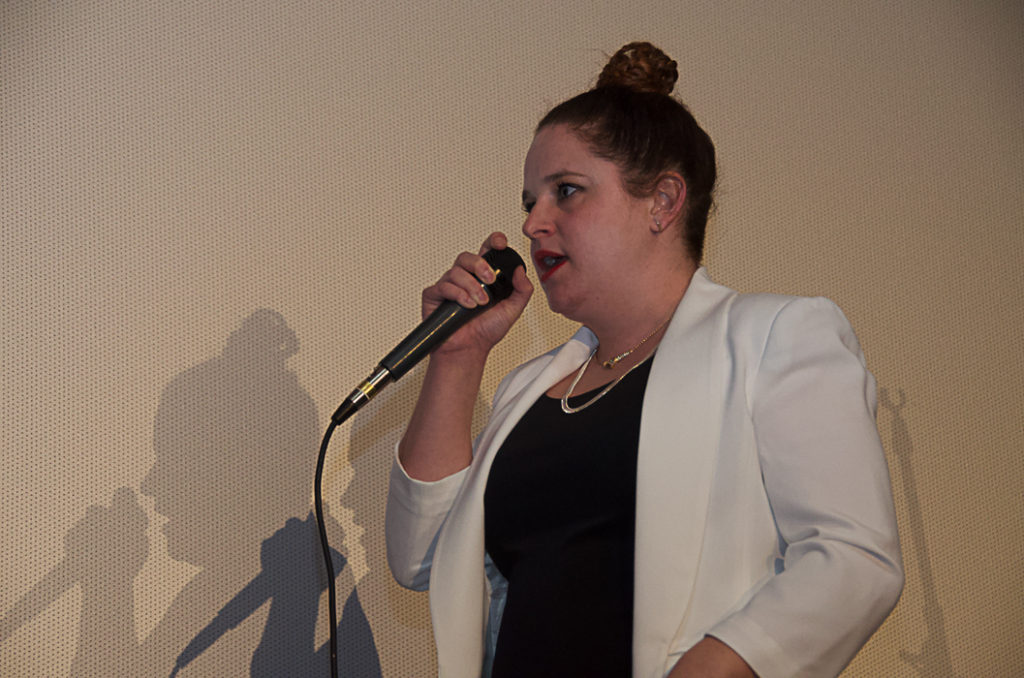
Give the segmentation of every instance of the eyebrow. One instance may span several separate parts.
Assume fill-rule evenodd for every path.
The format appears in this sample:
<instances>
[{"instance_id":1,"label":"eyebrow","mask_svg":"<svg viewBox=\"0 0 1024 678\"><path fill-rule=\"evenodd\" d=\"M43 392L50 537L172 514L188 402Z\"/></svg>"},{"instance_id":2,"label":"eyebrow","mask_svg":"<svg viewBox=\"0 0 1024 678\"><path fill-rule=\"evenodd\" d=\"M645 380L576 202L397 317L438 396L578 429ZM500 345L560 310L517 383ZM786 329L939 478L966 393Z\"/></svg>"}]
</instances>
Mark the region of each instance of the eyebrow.
<instances>
[{"instance_id":1,"label":"eyebrow","mask_svg":"<svg viewBox=\"0 0 1024 678\"><path fill-rule=\"evenodd\" d=\"M568 176L585 177L581 173L563 169L550 174L542 178L542 184L548 184L557 181ZM525 204L528 198L531 194L524 189L522 193L522 202Z\"/></svg>"}]
</instances>

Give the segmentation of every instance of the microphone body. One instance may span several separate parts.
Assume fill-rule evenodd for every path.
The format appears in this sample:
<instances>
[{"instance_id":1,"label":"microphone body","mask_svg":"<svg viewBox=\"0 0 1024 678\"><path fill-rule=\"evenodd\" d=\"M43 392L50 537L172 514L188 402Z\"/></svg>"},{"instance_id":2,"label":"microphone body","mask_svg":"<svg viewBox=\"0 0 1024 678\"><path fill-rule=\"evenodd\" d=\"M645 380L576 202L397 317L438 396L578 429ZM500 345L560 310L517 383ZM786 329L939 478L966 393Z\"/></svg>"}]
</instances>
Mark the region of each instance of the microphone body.
<instances>
[{"instance_id":1,"label":"microphone body","mask_svg":"<svg viewBox=\"0 0 1024 678\"><path fill-rule=\"evenodd\" d=\"M525 265L520 256L510 248L499 250L490 250L482 256L496 273L496 280L491 284L480 283L490 299L487 304L471 308L466 308L451 300L444 302L387 355L383 358L370 376L365 380L345 399L332 416L332 424L340 425L371 399L386 385L401 378L413 367L469 320L510 296L514 289L512 278L515 268Z\"/></svg>"}]
</instances>

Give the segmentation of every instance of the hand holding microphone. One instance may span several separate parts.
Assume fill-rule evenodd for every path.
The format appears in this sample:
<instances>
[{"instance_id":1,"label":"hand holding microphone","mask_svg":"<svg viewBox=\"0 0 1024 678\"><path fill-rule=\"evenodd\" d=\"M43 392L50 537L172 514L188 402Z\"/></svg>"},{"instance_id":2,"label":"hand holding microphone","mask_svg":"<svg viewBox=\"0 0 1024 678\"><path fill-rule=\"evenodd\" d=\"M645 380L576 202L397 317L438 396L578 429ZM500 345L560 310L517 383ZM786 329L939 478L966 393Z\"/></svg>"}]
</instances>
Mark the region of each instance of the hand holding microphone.
<instances>
[{"instance_id":1,"label":"hand holding microphone","mask_svg":"<svg viewBox=\"0 0 1024 678\"><path fill-rule=\"evenodd\" d=\"M448 345L448 355L468 357L474 348L485 355L504 335L522 312L532 292L532 286L525 276L525 266L520 256L508 248L504 234L493 233L476 256L465 252L458 257L454 266L434 285L423 292L424 321L392 351L381 360L374 372L347 397L334 413L321 445L314 488L316 513L324 564L328 572L333 570L323 514L322 479L327 447L331 432L370 400L387 384L400 378L420 360L451 338L455 346ZM329 654L332 677L337 677L336 595L333 577L328 579L328 608L330 612ZM414 413L411 428L424 416Z\"/></svg>"},{"instance_id":2,"label":"hand holding microphone","mask_svg":"<svg viewBox=\"0 0 1024 678\"><path fill-rule=\"evenodd\" d=\"M468 325L465 332L457 334L436 348L435 353L477 350L486 353L502 339L521 314L533 292L533 287L526 275L525 265L520 257L507 246L507 238L498 231L490 235L476 255L465 251L457 257L453 266L433 285L425 289L422 294L423 316L425 320L438 306L455 303L467 309L469 320L481 315L480 321ZM488 296L488 288L499 287L492 302ZM494 312L483 315L478 310L488 310L496 306ZM498 281L493 276L493 268L498 270ZM508 299L500 305L496 302Z\"/></svg>"},{"instance_id":3,"label":"hand holding microphone","mask_svg":"<svg viewBox=\"0 0 1024 678\"><path fill-rule=\"evenodd\" d=\"M505 235L494 232L485 243L478 256L463 252L452 267L436 284L423 291L424 321L381 361L373 373L350 394L332 416L332 423L339 426L389 383L399 379L423 358L443 344L461 328L486 310L495 309L453 340L454 346L446 345L449 352L469 350L488 351L503 337L522 312L533 290L525 274L525 265L517 253L508 247Z\"/></svg>"}]
</instances>

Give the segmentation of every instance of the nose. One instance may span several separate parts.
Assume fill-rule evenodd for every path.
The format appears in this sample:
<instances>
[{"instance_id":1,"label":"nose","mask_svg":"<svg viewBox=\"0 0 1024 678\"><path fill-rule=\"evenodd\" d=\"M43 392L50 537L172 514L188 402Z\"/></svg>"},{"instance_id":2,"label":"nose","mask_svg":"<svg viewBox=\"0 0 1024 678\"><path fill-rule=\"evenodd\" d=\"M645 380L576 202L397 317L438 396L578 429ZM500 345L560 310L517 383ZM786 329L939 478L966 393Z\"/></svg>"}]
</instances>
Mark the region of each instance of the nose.
<instances>
[{"instance_id":1,"label":"nose","mask_svg":"<svg viewBox=\"0 0 1024 678\"><path fill-rule=\"evenodd\" d=\"M523 234L529 239L534 240L539 237L552 234L554 227L550 212L538 201L532 208L527 215L522 227Z\"/></svg>"}]
</instances>

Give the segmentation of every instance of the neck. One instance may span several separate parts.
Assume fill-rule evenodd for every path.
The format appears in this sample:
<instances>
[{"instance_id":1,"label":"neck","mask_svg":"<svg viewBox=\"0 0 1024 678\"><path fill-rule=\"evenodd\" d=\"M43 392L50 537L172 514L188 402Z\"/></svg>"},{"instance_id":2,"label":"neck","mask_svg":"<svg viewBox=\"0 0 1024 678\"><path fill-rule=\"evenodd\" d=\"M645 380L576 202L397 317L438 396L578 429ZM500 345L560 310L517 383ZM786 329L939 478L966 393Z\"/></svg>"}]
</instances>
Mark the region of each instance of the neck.
<instances>
[{"instance_id":1,"label":"neck","mask_svg":"<svg viewBox=\"0 0 1024 678\"><path fill-rule=\"evenodd\" d=\"M657 290L658 294L636 294L634 299L629 299L609 307L609 311L585 323L597 337L599 344L594 360L601 362L612 359L625 352L632 351L630 357L642 358L650 353L660 340L675 310L689 286L693 274L697 269L696 265L692 265L670 280L652 288Z\"/></svg>"}]
</instances>

